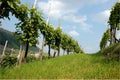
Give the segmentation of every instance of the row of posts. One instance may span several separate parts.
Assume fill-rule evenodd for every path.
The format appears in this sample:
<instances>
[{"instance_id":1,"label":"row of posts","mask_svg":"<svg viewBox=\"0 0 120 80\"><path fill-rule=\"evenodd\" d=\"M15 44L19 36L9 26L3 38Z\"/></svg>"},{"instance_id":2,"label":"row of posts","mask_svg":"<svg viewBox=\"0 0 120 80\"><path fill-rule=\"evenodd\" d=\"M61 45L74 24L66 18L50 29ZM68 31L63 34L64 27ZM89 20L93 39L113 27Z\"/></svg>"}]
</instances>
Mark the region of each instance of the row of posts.
<instances>
[{"instance_id":1,"label":"row of posts","mask_svg":"<svg viewBox=\"0 0 120 80\"><path fill-rule=\"evenodd\" d=\"M22 46L20 46L19 55L18 53L17 59L17 63L18 65L21 64L22 60L22 52L23 54ZM2 55L0 57L0 63L1 63L4 57L6 48L8 43L8 40L6 40L3 50ZM11 54L13 51L13 49L10 50L12 51Z\"/></svg>"}]
</instances>

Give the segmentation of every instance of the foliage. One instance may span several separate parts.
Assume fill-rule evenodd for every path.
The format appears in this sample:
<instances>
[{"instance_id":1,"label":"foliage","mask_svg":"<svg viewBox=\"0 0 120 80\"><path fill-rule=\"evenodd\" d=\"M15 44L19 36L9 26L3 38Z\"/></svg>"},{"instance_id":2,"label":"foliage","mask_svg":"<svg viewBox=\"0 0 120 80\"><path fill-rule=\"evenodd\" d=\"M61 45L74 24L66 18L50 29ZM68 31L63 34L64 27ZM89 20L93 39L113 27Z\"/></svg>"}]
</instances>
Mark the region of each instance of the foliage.
<instances>
[{"instance_id":1,"label":"foliage","mask_svg":"<svg viewBox=\"0 0 120 80\"><path fill-rule=\"evenodd\" d=\"M46 44L47 44L49 48L48 49L48 57L52 56L51 55L50 52L51 46L55 45L54 44L55 39L54 36L55 38L54 33L55 31L53 26L52 25L48 25L46 28L45 43Z\"/></svg>"},{"instance_id":2,"label":"foliage","mask_svg":"<svg viewBox=\"0 0 120 80\"><path fill-rule=\"evenodd\" d=\"M110 14L109 21L108 22L110 26L110 35L111 33L110 38L111 36L110 40L110 44L112 44L116 43L116 30L119 30L120 28L119 29L120 23L120 2L117 2L112 8Z\"/></svg>"},{"instance_id":3,"label":"foliage","mask_svg":"<svg viewBox=\"0 0 120 80\"><path fill-rule=\"evenodd\" d=\"M15 13L14 13L16 18L20 20L22 22L26 22L24 21L28 20L28 15L29 11L28 10L28 6L23 4L20 4L16 9Z\"/></svg>"},{"instance_id":4,"label":"foliage","mask_svg":"<svg viewBox=\"0 0 120 80\"><path fill-rule=\"evenodd\" d=\"M75 43L74 46L74 52L77 53L84 53L84 52L79 45L77 41L73 42Z\"/></svg>"},{"instance_id":5,"label":"foliage","mask_svg":"<svg viewBox=\"0 0 120 80\"><path fill-rule=\"evenodd\" d=\"M61 45L62 33L62 29L60 27L59 25L55 30L54 35L55 41L53 46L54 48L54 58L56 53L55 51L58 50L58 57L60 54L60 49Z\"/></svg>"},{"instance_id":6,"label":"foliage","mask_svg":"<svg viewBox=\"0 0 120 80\"><path fill-rule=\"evenodd\" d=\"M37 60L35 56L31 55L28 55L27 58L27 62L32 62Z\"/></svg>"},{"instance_id":7,"label":"foliage","mask_svg":"<svg viewBox=\"0 0 120 80\"><path fill-rule=\"evenodd\" d=\"M37 41L38 33L38 27L36 26L39 26L35 24L38 24L39 18L38 20L39 16L39 13L36 12L36 14L34 9L32 9L28 10L30 11L30 18L25 19L25 20L23 23L22 21L19 23L17 25L16 30L17 28L16 34L18 39L22 41L20 42L26 42L24 43L28 42L30 46L35 45L37 45L35 44L39 41Z\"/></svg>"},{"instance_id":8,"label":"foliage","mask_svg":"<svg viewBox=\"0 0 120 80\"><path fill-rule=\"evenodd\" d=\"M68 54L70 53L68 52L79 53L84 53L82 49L80 47L77 41L75 40L71 37L64 33L62 33L61 46L63 50L67 50Z\"/></svg>"},{"instance_id":9,"label":"foliage","mask_svg":"<svg viewBox=\"0 0 120 80\"><path fill-rule=\"evenodd\" d=\"M109 19L109 23L112 28L115 28L119 26L115 26L115 24L119 24L120 22L120 3L118 1L113 7L111 11L111 13Z\"/></svg>"},{"instance_id":10,"label":"foliage","mask_svg":"<svg viewBox=\"0 0 120 80\"><path fill-rule=\"evenodd\" d=\"M61 39L62 37L61 42L61 46L64 51L65 49L66 51L67 47L68 35L64 33L62 33L62 35Z\"/></svg>"},{"instance_id":11,"label":"foliage","mask_svg":"<svg viewBox=\"0 0 120 80\"><path fill-rule=\"evenodd\" d=\"M67 44L68 44L67 49L67 54L70 54L68 53L73 51L73 45L72 47L73 42L72 39L73 41L72 37L69 36L69 38Z\"/></svg>"},{"instance_id":12,"label":"foliage","mask_svg":"<svg viewBox=\"0 0 120 80\"><path fill-rule=\"evenodd\" d=\"M45 23L46 22L43 18L42 20L44 21L39 22L42 24L40 25L39 26L40 31L43 35L44 37L47 33L47 27L50 26Z\"/></svg>"},{"instance_id":13,"label":"foliage","mask_svg":"<svg viewBox=\"0 0 120 80\"><path fill-rule=\"evenodd\" d=\"M105 31L100 42L100 49L104 49L107 45L108 42L110 38L110 29L107 29L106 32Z\"/></svg>"},{"instance_id":14,"label":"foliage","mask_svg":"<svg viewBox=\"0 0 120 80\"><path fill-rule=\"evenodd\" d=\"M120 63L116 61L112 60L110 60L102 55L98 54L90 54L92 55L84 54L71 54L73 55L69 55L55 58L49 60L45 60L41 62L40 61L24 64L21 65L21 66L13 68L14 69L5 69L7 70L0 69L0 79L120 79L120 71L119 73L120 67ZM3 73L4 70L4 75Z\"/></svg>"},{"instance_id":15,"label":"foliage","mask_svg":"<svg viewBox=\"0 0 120 80\"><path fill-rule=\"evenodd\" d=\"M119 61L120 59L120 43L115 43L117 44L114 44L100 51L101 53L102 54L103 54L110 57L111 58Z\"/></svg>"},{"instance_id":16,"label":"foliage","mask_svg":"<svg viewBox=\"0 0 120 80\"><path fill-rule=\"evenodd\" d=\"M25 17L22 19L21 20L17 25L16 29L17 29L16 33L18 40L22 41L21 42L26 44L26 49L24 58L26 62L26 60L28 52L29 46L36 46L37 42L38 44L38 39L37 39L39 35L38 29L39 31L39 26L41 26L41 22L42 22L40 11L39 13L36 9L32 8L30 9L22 8L25 9L24 11L28 12L26 17L26 14Z\"/></svg>"},{"instance_id":17,"label":"foliage","mask_svg":"<svg viewBox=\"0 0 120 80\"><path fill-rule=\"evenodd\" d=\"M10 19L9 16L10 12L11 12L13 16L13 14L17 15L19 14L16 14L16 10L20 3L20 0L0 0L0 18L4 18L5 17L9 19Z\"/></svg>"},{"instance_id":18,"label":"foliage","mask_svg":"<svg viewBox=\"0 0 120 80\"><path fill-rule=\"evenodd\" d=\"M60 27L57 27L55 31L55 45L57 49L58 50L59 50L61 42L61 39L62 35L61 37L62 31Z\"/></svg>"},{"instance_id":19,"label":"foliage","mask_svg":"<svg viewBox=\"0 0 120 80\"><path fill-rule=\"evenodd\" d=\"M117 41L116 36L116 30L119 30L120 22L120 2L117 2L112 8L110 14L109 21L108 22L110 26L110 29L107 29L105 33L104 33L100 43L100 47L101 51L100 52L105 55L109 56L110 58L115 59L119 61L120 59L120 44L118 43L116 44ZM111 45L107 47L107 44L109 40Z\"/></svg>"},{"instance_id":20,"label":"foliage","mask_svg":"<svg viewBox=\"0 0 120 80\"><path fill-rule=\"evenodd\" d=\"M54 31L55 31L53 26L52 25L48 25L46 29L46 33L45 38L47 46L48 45L52 45L54 42Z\"/></svg>"},{"instance_id":21,"label":"foliage","mask_svg":"<svg viewBox=\"0 0 120 80\"><path fill-rule=\"evenodd\" d=\"M1 67L3 68L8 67L9 68L15 66L17 61L17 58L12 56L7 55L5 56L4 57L1 63Z\"/></svg>"}]
</instances>

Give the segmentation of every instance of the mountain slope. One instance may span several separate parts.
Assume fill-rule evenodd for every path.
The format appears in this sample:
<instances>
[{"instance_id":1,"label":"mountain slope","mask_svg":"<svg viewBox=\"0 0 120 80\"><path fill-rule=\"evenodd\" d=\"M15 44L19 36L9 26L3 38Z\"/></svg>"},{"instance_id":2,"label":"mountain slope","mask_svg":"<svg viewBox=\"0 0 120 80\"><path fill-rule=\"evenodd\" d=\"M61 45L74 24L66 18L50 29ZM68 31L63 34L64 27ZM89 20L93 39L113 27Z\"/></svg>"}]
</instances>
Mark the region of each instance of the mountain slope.
<instances>
[{"instance_id":1,"label":"mountain slope","mask_svg":"<svg viewBox=\"0 0 120 80\"><path fill-rule=\"evenodd\" d=\"M20 44L18 43L13 32L8 31L2 28L0 28L0 53L2 53L3 48L5 44L6 40L8 40L7 48L9 48L12 49L10 48L19 49ZM32 51L36 51L35 52L40 50L36 47L30 47L31 52ZM8 51L9 51L9 50L8 49Z\"/></svg>"},{"instance_id":2,"label":"mountain slope","mask_svg":"<svg viewBox=\"0 0 120 80\"><path fill-rule=\"evenodd\" d=\"M7 39L8 41L8 47L11 48L19 48L19 43L17 42L15 37L14 36L13 32L8 31L4 29L0 28L0 45L3 45L3 47Z\"/></svg>"}]
</instances>

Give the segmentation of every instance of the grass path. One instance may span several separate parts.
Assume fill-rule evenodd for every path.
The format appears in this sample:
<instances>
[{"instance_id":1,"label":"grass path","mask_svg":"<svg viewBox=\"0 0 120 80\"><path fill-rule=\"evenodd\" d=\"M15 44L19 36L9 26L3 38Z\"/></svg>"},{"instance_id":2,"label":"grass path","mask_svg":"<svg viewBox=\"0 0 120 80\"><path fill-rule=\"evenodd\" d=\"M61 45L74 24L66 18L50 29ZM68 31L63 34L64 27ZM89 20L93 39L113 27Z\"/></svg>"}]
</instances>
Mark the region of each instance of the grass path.
<instances>
[{"instance_id":1,"label":"grass path","mask_svg":"<svg viewBox=\"0 0 120 80\"><path fill-rule=\"evenodd\" d=\"M69 79L120 79L120 62L114 61L115 60L110 60L98 54L91 55L83 54L71 54L73 55L64 56L55 58L48 60L46 60L42 62L37 61L32 63L23 64L20 66L10 69L0 69L0 78L3 79L36 79Z\"/></svg>"}]
</instances>

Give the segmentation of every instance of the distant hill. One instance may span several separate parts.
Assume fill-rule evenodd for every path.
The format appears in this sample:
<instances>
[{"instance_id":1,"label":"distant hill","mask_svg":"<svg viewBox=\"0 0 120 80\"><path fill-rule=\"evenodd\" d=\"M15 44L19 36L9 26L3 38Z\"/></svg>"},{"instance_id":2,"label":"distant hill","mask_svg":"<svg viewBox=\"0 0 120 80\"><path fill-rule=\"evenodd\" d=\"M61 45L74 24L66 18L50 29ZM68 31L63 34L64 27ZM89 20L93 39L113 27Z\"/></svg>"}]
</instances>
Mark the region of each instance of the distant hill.
<instances>
[{"instance_id":1,"label":"distant hill","mask_svg":"<svg viewBox=\"0 0 120 80\"><path fill-rule=\"evenodd\" d=\"M19 41L18 43L13 32L11 32L2 28L0 28L0 55L3 49L4 44L5 45L6 40L8 40L8 44L7 47L10 48L19 49L19 45L20 47ZM30 47L30 50L35 52L39 50L37 47Z\"/></svg>"},{"instance_id":2,"label":"distant hill","mask_svg":"<svg viewBox=\"0 0 120 80\"><path fill-rule=\"evenodd\" d=\"M19 48L19 43L17 42L15 36L14 38L14 33L1 28L0 29L0 45L3 45L3 47L7 39L8 41L8 45L6 45L10 48Z\"/></svg>"}]
</instances>

